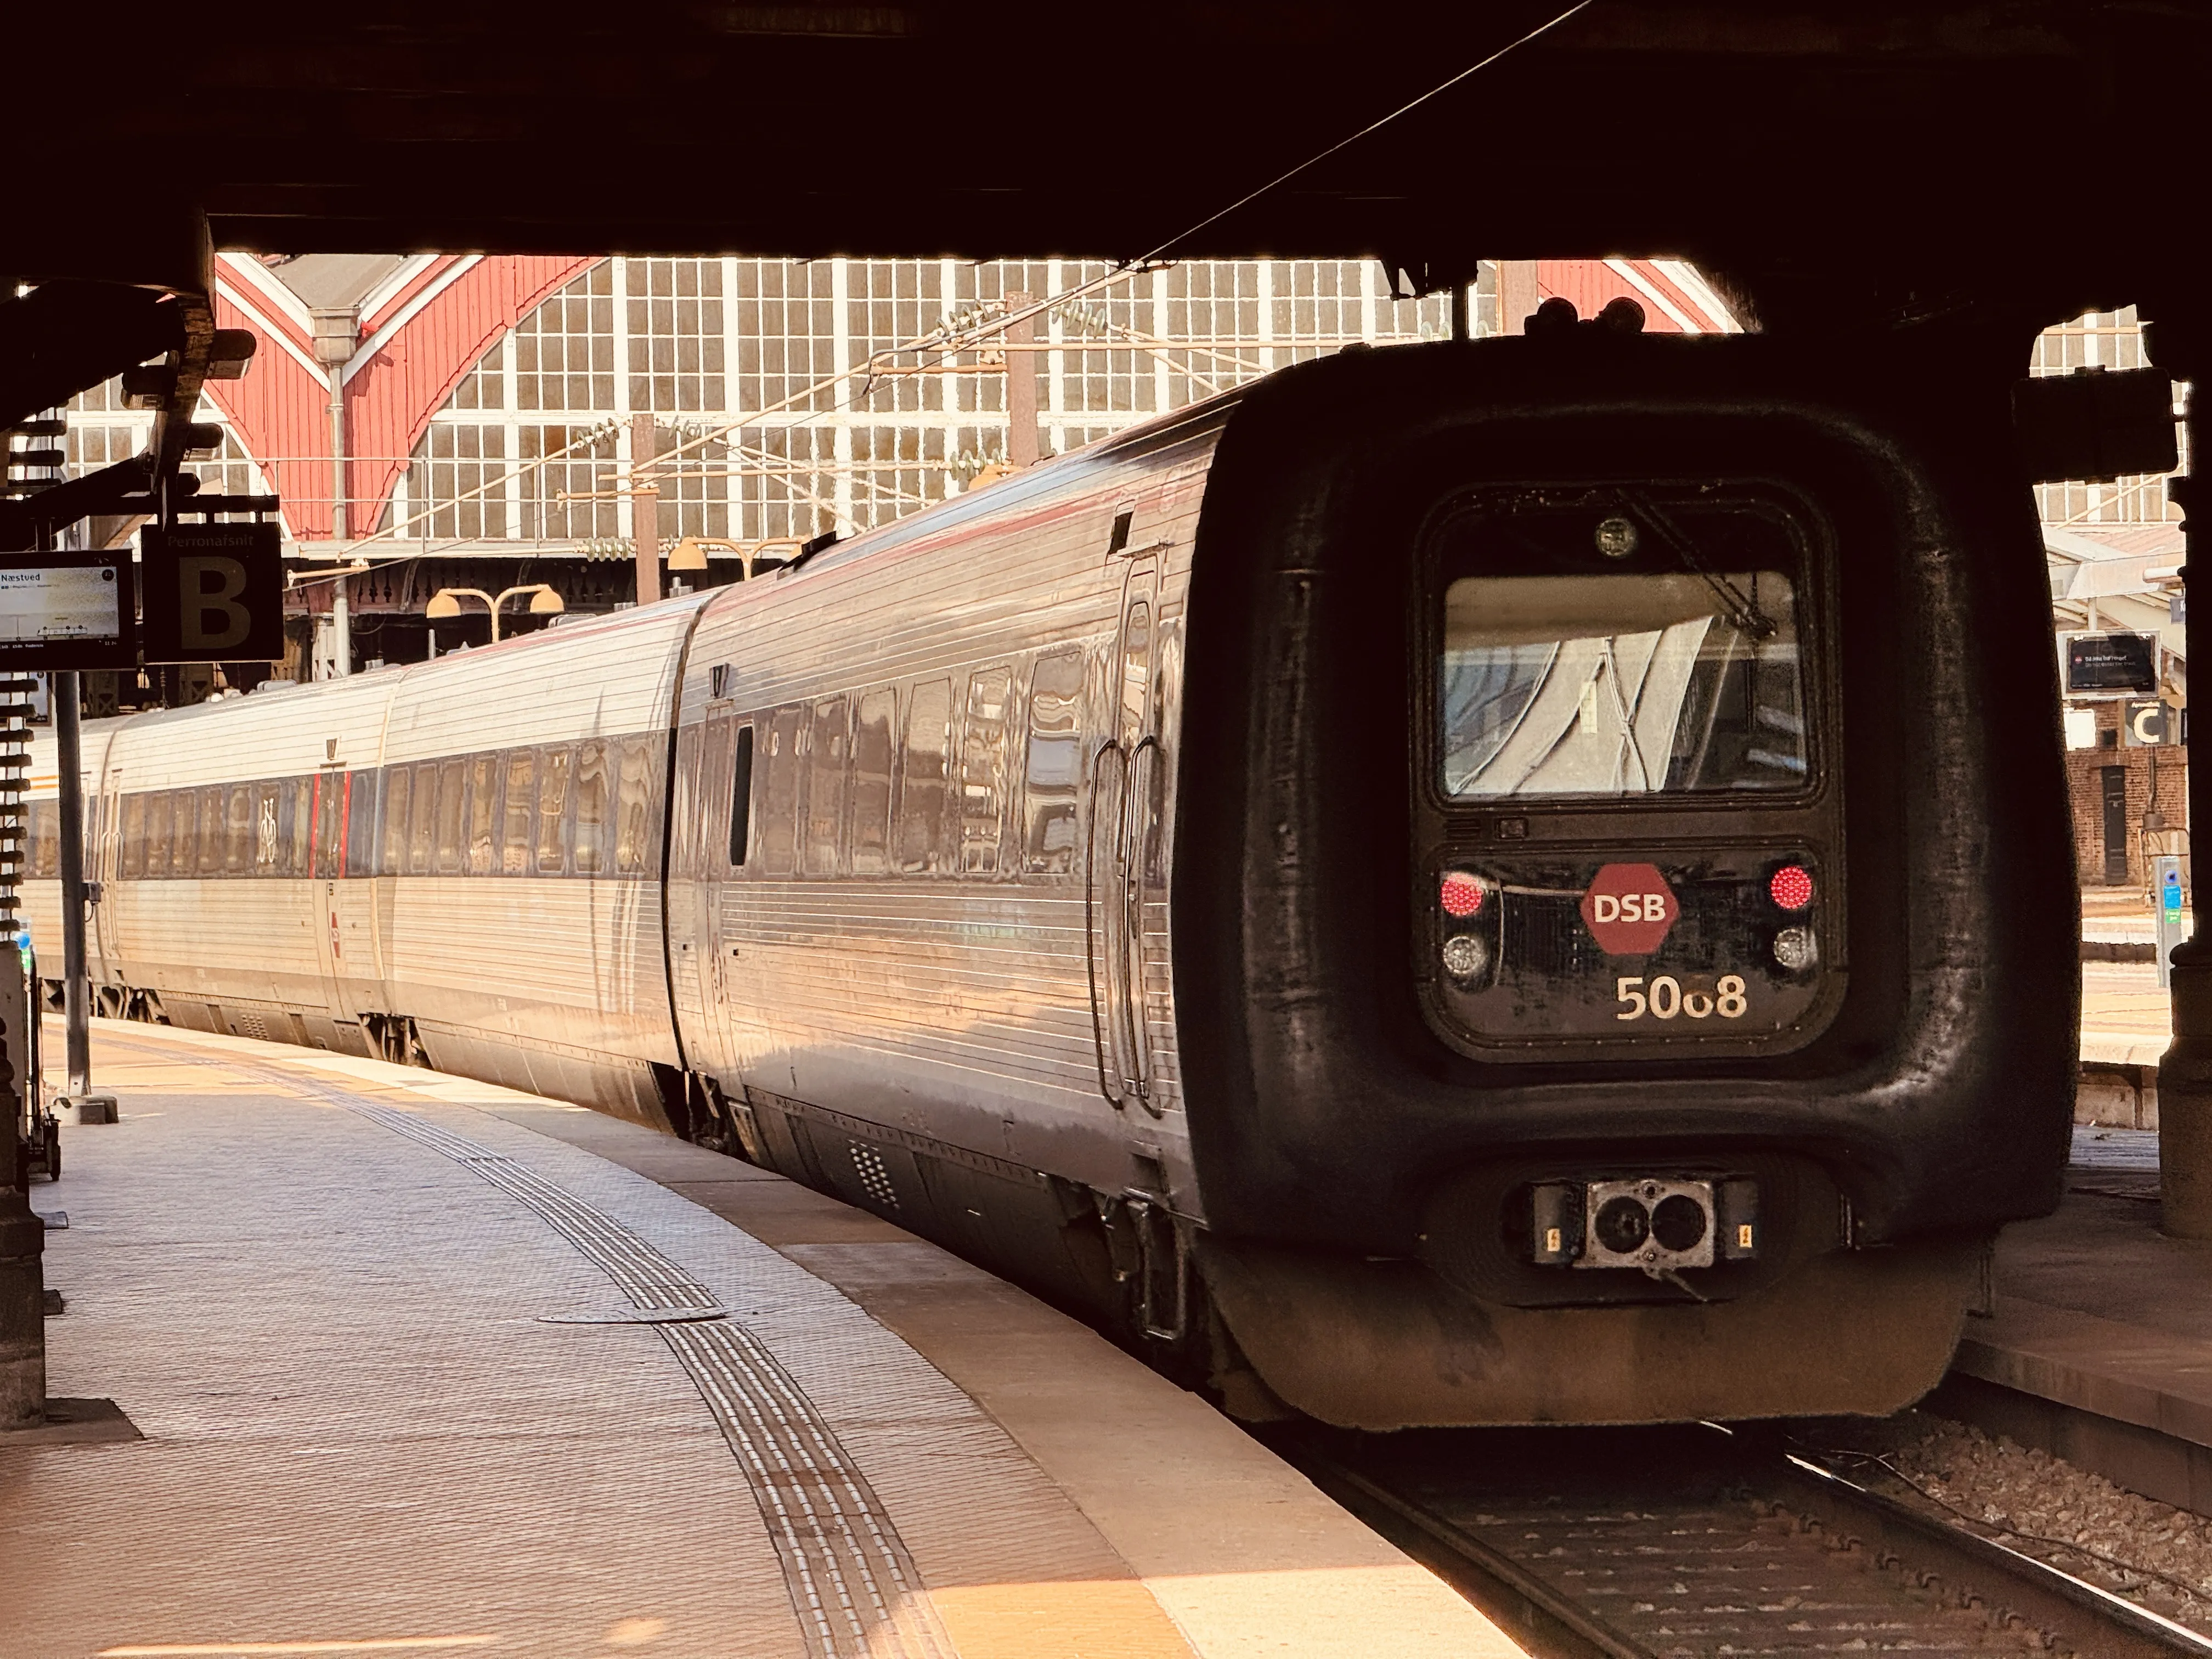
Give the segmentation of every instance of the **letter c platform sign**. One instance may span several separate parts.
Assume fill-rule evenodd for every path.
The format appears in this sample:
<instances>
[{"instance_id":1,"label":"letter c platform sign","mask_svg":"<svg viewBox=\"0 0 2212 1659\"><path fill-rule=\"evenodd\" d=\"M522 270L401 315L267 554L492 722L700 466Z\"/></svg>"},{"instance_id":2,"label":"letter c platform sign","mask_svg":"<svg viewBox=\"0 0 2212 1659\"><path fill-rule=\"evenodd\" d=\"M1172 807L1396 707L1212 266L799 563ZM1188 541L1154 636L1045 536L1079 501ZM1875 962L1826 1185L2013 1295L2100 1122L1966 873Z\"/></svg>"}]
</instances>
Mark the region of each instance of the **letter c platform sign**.
<instances>
[{"instance_id":1,"label":"letter c platform sign","mask_svg":"<svg viewBox=\"0 0 2212 1659\"><path fill-rule=\"evenodd\" d=\"M143 648L146 663L273 661L284 655L281 532L273 523L176 526L164 532L149 526L142 534Z\"/></svg>"}]
</instances>

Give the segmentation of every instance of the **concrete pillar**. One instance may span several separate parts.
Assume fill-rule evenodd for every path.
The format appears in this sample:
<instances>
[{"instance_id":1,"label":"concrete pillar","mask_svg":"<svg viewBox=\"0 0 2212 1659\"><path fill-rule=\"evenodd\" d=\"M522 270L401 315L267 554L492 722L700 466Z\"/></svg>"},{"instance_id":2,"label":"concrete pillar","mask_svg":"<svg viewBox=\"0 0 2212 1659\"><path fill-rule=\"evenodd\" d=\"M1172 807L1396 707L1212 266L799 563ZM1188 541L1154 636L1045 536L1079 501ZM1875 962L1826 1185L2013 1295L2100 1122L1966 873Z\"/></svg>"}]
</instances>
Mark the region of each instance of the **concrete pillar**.
<instances>
[{"instance_id":1,"label":"concrete pillar","mask_svg":"<svg viewBox=\"0 0 2212 1659\"><path fill-rule=\"evenodd\" d=\"M1498 262L1498 324L1501 332L1507 334L1524 333L1526 320L1540 304L1537 263L1532 260L1510 260Z\"/></svg>"},{"instance_id":2,"label":"concrete pillar","mask_svg":"<svg viewBox=\"0 0 2212 1659\"><path fill-rule=\"evenodd\" d=\"M2173 1039L2160 1066L2159 1096L2163 1230L2179 1238L2212 1238L2212 936L2207 933L2208 896L2195 893L2193 936L2173 951L2170 984ZM2212 539L2204 528L2204 515L2212 507L2203 496L2204 428L2196 416L2202 407L2202 380L2212 368L2212 355L2204 349L2212 334L2212 308L2201 291L2187 297L2166 296L2176 310L2154 309L2149 339L2154 363L2171 375L2191 382L2186 422L2191 475L2174 486L2185 508L2185 583L2189 586L2199 553L2212 573ZM2192 876L2212 867L2195 853L2195 836L2201 829L2212 835L2212 764L2189 766L2186 793ZM2212 665L2212 576L2205 596L2189 594L2185 628L2191 665Z\"/></svg>"},{"instance_id":3,"label":"concrete pillar","mask_svg":"<svg viewBox=\"0 0 2212 1659\"><path fill-rule=\"evenodd\" d=\"M660 599L660 560L658 524L659 489L657 483L638 483L639 470L652 461L657 453L657 436L653 415L643 411L633 416L630 464L632 477L631 499L637 605L652 605Z\"/></svg>"},{"instance_id":4,"label":"concrete pillar","mask_svg":"<svg viewBox=\"0 0 2212 1659\"><path fill-rule=\"evenodd\" d=\"M349 447L344 402L344 369L359 347L359 320L357 310L348 308L317 308L311 313L313 352L326 374L327 415L331 459L332 506L331 528L333 544L342 553L353 532L349 501ZM335 584L331 625L332 678L344 678L352 672L347 580L340 576Z\"/></svg>"},{"instance_id":5,"label":"concrete pillar","mask_svg":"<svg viewBox=\"0 0 2212 1659\"><path fill-rule=\"evenodd\" d=\"M1004 331L1006 373L1006 406L1008 423L1006 459L1011 467L1022 468L1034 465L1039 458L1038 426L1037 362L1040 354L1025 349L1036 338L1036 319L1030 318L1010 325ZM1010 313L1020 313L1034 303L1032 296L1024 293L1007 293L1003 298Z\"/></svg>"}]
</instances>

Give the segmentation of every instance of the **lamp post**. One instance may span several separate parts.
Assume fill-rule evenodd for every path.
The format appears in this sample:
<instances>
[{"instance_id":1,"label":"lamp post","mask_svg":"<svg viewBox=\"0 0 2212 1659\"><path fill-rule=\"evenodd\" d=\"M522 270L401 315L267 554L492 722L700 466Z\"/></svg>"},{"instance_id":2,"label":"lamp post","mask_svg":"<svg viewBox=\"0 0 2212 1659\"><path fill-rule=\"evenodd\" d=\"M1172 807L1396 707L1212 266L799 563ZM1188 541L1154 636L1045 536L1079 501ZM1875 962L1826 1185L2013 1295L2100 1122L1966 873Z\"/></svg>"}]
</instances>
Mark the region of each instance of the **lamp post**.
<instances>
[{"instance_id":1,"label":"lamp post","mask_svg":"<svg viewBox=\"0 0 2212 1659\"><path fill-rule=\"evenodd\" d=\"M465 596L485 602L489 612L491 643L497 644L501 638L501 610L508 599L525 593L532 595L528 608L530 615L555 615L565 611L565 603L548 583L533 583L508 587L495 596L483 590L469 587L447 587L438 590L428 600L424 615L430 621L450 619L463 614L459 600Z\"/></svg>"}]
</instances>

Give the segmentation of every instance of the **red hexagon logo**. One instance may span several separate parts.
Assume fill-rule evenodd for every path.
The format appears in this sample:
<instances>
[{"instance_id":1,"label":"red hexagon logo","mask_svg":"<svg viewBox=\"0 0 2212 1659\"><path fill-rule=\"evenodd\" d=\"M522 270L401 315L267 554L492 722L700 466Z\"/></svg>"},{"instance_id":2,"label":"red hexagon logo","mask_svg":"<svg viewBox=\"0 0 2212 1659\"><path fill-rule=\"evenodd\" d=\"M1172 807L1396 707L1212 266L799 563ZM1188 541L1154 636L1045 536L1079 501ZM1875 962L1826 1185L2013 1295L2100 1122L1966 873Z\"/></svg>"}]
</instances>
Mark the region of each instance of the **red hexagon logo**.
<instances>
[{"instance_id":1,"label":"red hexagon logo","mask_svg":"<svg viewBox=\"0 0 2212 1659\"><path fill-rule=\"evenodd\" d=\"M1580 902L1580 913L1589 933L1606 953L1613 956L1645 956L1659 949L1680 914L1679 902L1660 870L1651 863L1608 864L1599 870Z\"/></svg>"}]
</instances>

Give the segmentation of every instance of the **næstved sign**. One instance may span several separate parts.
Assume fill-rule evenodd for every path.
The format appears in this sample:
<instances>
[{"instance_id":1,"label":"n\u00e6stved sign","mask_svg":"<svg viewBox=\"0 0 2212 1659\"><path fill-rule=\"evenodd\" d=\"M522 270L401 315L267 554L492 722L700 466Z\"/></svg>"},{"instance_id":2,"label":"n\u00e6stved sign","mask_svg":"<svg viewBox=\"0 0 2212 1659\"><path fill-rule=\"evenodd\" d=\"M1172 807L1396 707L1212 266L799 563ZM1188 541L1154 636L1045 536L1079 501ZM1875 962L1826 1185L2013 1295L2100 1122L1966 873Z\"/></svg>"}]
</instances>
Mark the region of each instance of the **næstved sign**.
<instances>
[{"instance_id":1,"label":"n\u00e6stved sign","mask_svg":"<svg viewBox=\"0 0 2212 1659\"><path fill-rule=\"evenodd\" d=\"M136 608L130 555L125 550L95 555L38 553L0 555L0 672L39 672L133 668L137 665Z\"/></svg>"}]
</instances>

